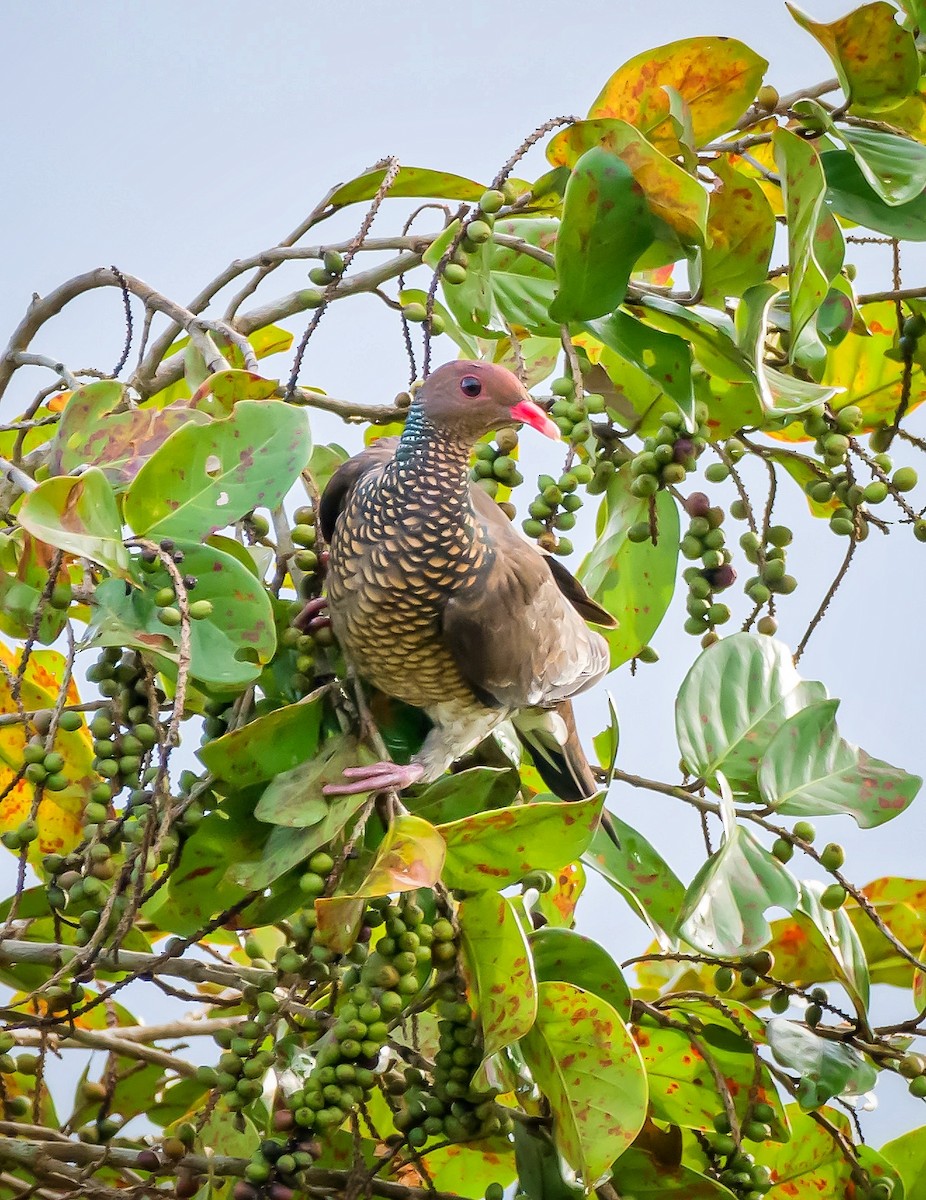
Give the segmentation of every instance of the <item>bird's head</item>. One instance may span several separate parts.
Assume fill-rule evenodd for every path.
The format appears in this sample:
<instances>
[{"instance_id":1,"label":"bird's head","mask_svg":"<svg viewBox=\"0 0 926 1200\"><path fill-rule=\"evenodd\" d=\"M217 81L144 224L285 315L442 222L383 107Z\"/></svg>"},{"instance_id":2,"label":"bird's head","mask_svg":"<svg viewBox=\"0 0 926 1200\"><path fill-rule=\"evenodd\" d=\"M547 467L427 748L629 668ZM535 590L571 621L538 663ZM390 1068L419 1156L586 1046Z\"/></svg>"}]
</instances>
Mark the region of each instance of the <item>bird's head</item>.
<instances>
[{"instance_id":1,"label":"bird's head","mask_svg":"<svg viewBox=\"0 0 926 1200\"><path fill-rule=\"evenodd\" d=\"M456 437L475 441L490 431L517 423L525 423L553 440L560 437L560 430L512 372L500 366L486 362L461 360L447 363L430 374L419 390L416 401L427 421Z\"/></svg>"}]
</instances>

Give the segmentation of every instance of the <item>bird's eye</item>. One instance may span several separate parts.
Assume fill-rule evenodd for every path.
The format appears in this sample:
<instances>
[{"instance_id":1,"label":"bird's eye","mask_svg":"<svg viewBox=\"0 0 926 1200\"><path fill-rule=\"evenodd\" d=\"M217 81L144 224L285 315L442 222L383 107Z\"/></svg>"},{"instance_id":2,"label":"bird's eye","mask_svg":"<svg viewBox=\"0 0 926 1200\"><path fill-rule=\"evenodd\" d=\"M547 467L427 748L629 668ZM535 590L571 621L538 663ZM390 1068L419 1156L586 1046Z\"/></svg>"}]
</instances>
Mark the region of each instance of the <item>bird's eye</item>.
<instances>
[{"instance_id":1,"label":"bird's eye","mask_svg":"<svg viewBox=\"0 0 926 1200\"><path fill-rule=\"evenodd\" d=\"M471 375L464 376L460 383L461 390L469 397L476 397L480 395L482 390L482 385L478 379Z\"/></svg>"}]
</instances>

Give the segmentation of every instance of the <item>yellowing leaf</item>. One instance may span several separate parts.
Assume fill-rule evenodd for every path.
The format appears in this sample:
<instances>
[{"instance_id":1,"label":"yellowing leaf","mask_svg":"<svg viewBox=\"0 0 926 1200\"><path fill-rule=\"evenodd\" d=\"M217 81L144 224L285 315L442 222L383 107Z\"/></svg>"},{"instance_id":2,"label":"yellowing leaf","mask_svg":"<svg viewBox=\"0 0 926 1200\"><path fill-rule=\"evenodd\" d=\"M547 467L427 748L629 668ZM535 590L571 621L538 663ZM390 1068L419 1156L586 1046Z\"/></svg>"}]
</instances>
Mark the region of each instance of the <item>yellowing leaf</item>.
<instances>
[{"instance_id":1,"label":"yellowing leaf","mask_svg":"<svg viewBox=\"0 0 926 1200\"><path fill-rule=\"evenodd\" d=\"M703 243L707 210L708 196L699 181L657 149L635 128L623 120L601 119L576 123L559 132L547 148L547 157L553 164L573 167L580 156L593 146L602 146L624 161L643 190L650 209L686 241Z\"/></svg>"},{"instance_id":2,"label":"yellowing leaf","mask_svg":"<svg viewBox=\"0 0 926 1200\"><path fill-rule=\"evenodd\" d=\"M90 789L97 780L92 770L92 742L88 729L83 724L76 732L58 730L53 747L65 760L62 772L68 779L68 786L59 792L45 791L36 815L39 836L29 845L29 861L36 867L46 853L69 853L82 838L81 815ZM0 794L9 790L0 803L0 833L14 828L29 817L35 794L33 786L24 780L11 784L22 764L24 747L34 731L32 727L16 723L0 727ZM41 650L31 654L22 682L21 699L26 712L50 708L55 704L63 676L64 657L55 650ZM0 712L13 713L17 709L6 672L0 672ZM0 644L0 661L15 678L20 658ZM80 699L72 679L67 694L68 704L78 704Z\"/></svg>"},{"instance_id":3,"label":"yellowing leaf","mask_svg":"<svg viewBox=\"0 0 926 1200\"><path fill-rule=\"evenodd\" d=\"M673 87L687 106L696 145L703 145L732 127L754 98L768 65L767 61L737 39L718 37L698 37L671 43L635 56L616 71L605 85L589 111L588 118L611 117L623 119L636 126L663 152L674 155L680 151L680 144L670 117L670 100L665 88Z\"/></svg>"}]
</instances>

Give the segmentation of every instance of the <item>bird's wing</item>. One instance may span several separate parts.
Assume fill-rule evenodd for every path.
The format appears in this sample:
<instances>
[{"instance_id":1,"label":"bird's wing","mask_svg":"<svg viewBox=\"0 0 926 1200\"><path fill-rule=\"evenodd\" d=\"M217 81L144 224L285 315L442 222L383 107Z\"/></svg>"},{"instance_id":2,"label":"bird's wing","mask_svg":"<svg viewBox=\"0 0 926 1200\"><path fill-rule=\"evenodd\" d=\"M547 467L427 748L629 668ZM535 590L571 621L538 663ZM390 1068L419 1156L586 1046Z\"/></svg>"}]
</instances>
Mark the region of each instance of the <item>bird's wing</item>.
<instances>
[{"instance_id":1,"label":"bird's wing","mask_svg":"<svg viewBox=\"0 0 926 1200\"><path fill-rule=\"evenodd\" d=\"M391 437L380 439L342 464L335 472L326 486L319 502L318 515L318 524L325 542L330 544L338 517L359 480L372 471L380 468L393 457L399 439Z\"/></svg>"},{"instance_id":2,"label":"bird's wing","mask_svg":"<svg viewBox=\"0 0 926 1200\"><path fill-rule=\"evenodd\" d=\"M588 627L579 612L611 625L614 619L597 605L565 569L547 558L517 533L495 503L474 488L474 506L488 549L485 568L475 574L470 586L454 591L444 608L441 634L465 679L485 703L516 708L531 706L550 707L589 687L608 671L609 654L606 640Z\"/></svg>"}]
</instances>

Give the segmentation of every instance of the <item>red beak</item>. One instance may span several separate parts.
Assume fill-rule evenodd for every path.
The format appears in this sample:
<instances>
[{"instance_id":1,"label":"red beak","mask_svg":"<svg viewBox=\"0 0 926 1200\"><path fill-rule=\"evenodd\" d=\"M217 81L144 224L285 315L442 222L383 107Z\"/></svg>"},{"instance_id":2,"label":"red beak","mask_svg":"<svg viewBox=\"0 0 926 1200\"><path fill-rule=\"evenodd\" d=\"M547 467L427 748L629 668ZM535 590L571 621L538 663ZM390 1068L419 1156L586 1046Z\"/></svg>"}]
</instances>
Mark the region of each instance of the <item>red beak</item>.
<instances>
[{"instance_id":1,"label":"red beak","mask_svg":"<svg viewBox=\"0 0 926 1200\"><path fill-rule=\"evenodd\" d=\"M509 409L512 418L533 428L545 436L555 440L561 440L561 432L555 423L541 407L531 400L523 400Z\"/></svg>"}]
</instances>

